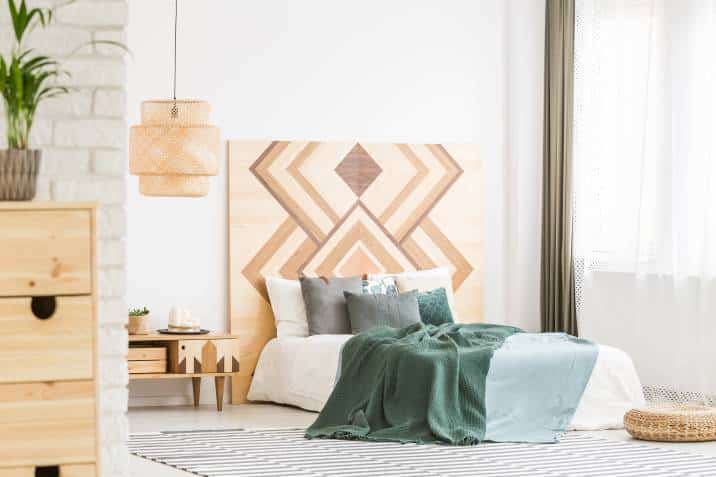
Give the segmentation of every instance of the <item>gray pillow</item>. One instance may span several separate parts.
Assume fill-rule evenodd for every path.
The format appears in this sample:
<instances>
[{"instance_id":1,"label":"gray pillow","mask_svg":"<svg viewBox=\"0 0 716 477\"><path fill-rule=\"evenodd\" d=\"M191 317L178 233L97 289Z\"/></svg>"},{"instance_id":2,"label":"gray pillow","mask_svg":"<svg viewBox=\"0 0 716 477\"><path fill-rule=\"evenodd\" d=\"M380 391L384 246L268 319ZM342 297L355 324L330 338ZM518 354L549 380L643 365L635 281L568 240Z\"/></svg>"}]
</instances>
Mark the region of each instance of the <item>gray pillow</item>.
<instances>
[{"instance_id":1,"label":"gray pillow","mask_svg":"<svg viewBox=\"0 0 716 477\"><path fill-rule=\"evenodd\" d=\"M334 277L327 282L322 278L300 277L301 290L305 305L309 331L309 335L326 334L350 334L351 329L345 302L344 292L361 293L362 289L362 281L360 277Z\"/></svg>"},{"instance_id":2,"label":"gray pillow","mask_svg":"<svg viewBox=\"0 0 716 477\"><path fill-rule=\"evenodd\" d=\"M417 298L417 290L396 295L376 294L356 294L349 292L345 294L351 329L354 334L359 333L375 326L384 325L396 328L400 328L420 322L420 316Z\"/></svg>"}]
</instances>

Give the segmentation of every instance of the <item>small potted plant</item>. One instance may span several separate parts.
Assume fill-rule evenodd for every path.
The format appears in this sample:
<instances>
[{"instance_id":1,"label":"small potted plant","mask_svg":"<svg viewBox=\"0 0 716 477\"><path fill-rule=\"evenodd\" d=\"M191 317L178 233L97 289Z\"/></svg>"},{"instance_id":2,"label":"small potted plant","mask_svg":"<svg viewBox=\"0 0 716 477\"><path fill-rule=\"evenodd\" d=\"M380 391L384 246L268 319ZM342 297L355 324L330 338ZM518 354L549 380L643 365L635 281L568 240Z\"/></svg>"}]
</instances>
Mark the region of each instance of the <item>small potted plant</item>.
<instances>
[{"instance_id":1,"label":"small potted plant","mask_svg":"<svg viewBox=\"0 0 716 477\"><path fill-rule=\"evenodd\" d=\"M141 308L130 308L128 315L128 334L133 335L145 335L150 333L150 310L146 307Z\"/></svg>"},{"instance_id":2,"label":"small potted plant","mask_svg":"<svg viewBox=\"0 0 716 477\"><path fill-rule=\"evenodd\" d=\"M41 154L40 150L30 148L29 141L30 134L38 107L43 101L70 93L73 89L60 83L63 78L69 77L56 59L36 53L33 49L24 47L24 40L35 28L48 26L52 21L55 10L75 2L70 0L51 8L28 8L25 0L7 0L12 28L14 42L11 51L7 57L0 55L0 96L3 104L7 129L7 149L0 149L0 200L32 200L35 195ZM105 44L115 46L127 51L125 46L119 42L108 40L94 40L77 46L75 53L88 45Z\"/></svg>"}]
</instances>

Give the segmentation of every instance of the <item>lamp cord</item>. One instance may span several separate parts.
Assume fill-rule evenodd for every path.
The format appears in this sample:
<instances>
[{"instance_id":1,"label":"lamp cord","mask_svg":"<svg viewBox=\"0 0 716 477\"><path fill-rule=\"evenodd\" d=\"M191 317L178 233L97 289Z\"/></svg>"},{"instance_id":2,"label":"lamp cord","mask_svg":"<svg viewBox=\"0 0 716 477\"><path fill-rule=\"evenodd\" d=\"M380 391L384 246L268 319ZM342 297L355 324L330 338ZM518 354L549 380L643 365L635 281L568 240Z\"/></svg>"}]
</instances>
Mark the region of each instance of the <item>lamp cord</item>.
<instances>
[{"instance_id":1,"label":"lamp cord","mask_svg":"<svg viewBox=\"0 0 716 477\"><path fill-rule=\"evenodd\" d=\"M175 0L174 30L174 47L173 70L173 97L174 103L171 112L173 118L177 118L178 110L176 102L177 76L177 38L178 16L178 0Z\"/></svg>"}]
</instances>

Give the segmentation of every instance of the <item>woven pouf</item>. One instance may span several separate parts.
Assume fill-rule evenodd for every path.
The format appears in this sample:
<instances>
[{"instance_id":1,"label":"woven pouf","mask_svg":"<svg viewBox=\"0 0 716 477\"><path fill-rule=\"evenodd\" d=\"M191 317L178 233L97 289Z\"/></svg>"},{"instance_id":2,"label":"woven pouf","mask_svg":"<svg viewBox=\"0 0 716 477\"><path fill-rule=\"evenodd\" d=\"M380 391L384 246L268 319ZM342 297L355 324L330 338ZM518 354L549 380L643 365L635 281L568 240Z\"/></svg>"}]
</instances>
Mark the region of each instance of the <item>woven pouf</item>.
<instances>
[{"instance_id":1,"label":"woven pouf","mask_svg":"<svg viewBox=\"0 0 716 477\"><path fill-rule=\"evenodd\" d=\"M630 410L624 417L624 423L627 431L635 438L643 440L675 442L691 442L716 440L716 408L697 405L669 404L651 406L641 409Z\"/></svg>"}]
</instances>

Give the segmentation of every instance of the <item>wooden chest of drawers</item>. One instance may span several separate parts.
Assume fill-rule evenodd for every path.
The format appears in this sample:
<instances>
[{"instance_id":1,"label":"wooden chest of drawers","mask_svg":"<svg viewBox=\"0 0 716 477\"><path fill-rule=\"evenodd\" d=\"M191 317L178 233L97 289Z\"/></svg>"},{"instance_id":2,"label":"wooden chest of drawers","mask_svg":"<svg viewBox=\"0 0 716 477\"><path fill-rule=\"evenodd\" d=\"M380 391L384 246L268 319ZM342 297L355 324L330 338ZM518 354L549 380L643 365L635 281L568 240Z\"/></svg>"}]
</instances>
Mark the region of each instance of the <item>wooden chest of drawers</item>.
<instances>
[{"instance_id":1,"label":"wooden chest of drawers","mask_svg":"<svg viewBox=\"0 0 716 477\"><path fill-rule=\"evenodd\" d=\"M19 203L0 203L0 477L47 475L63 477L94 477L99 475L97 417L97 368L96 349L95 206L90 204Z\"/></svg>"}]
</instances>

